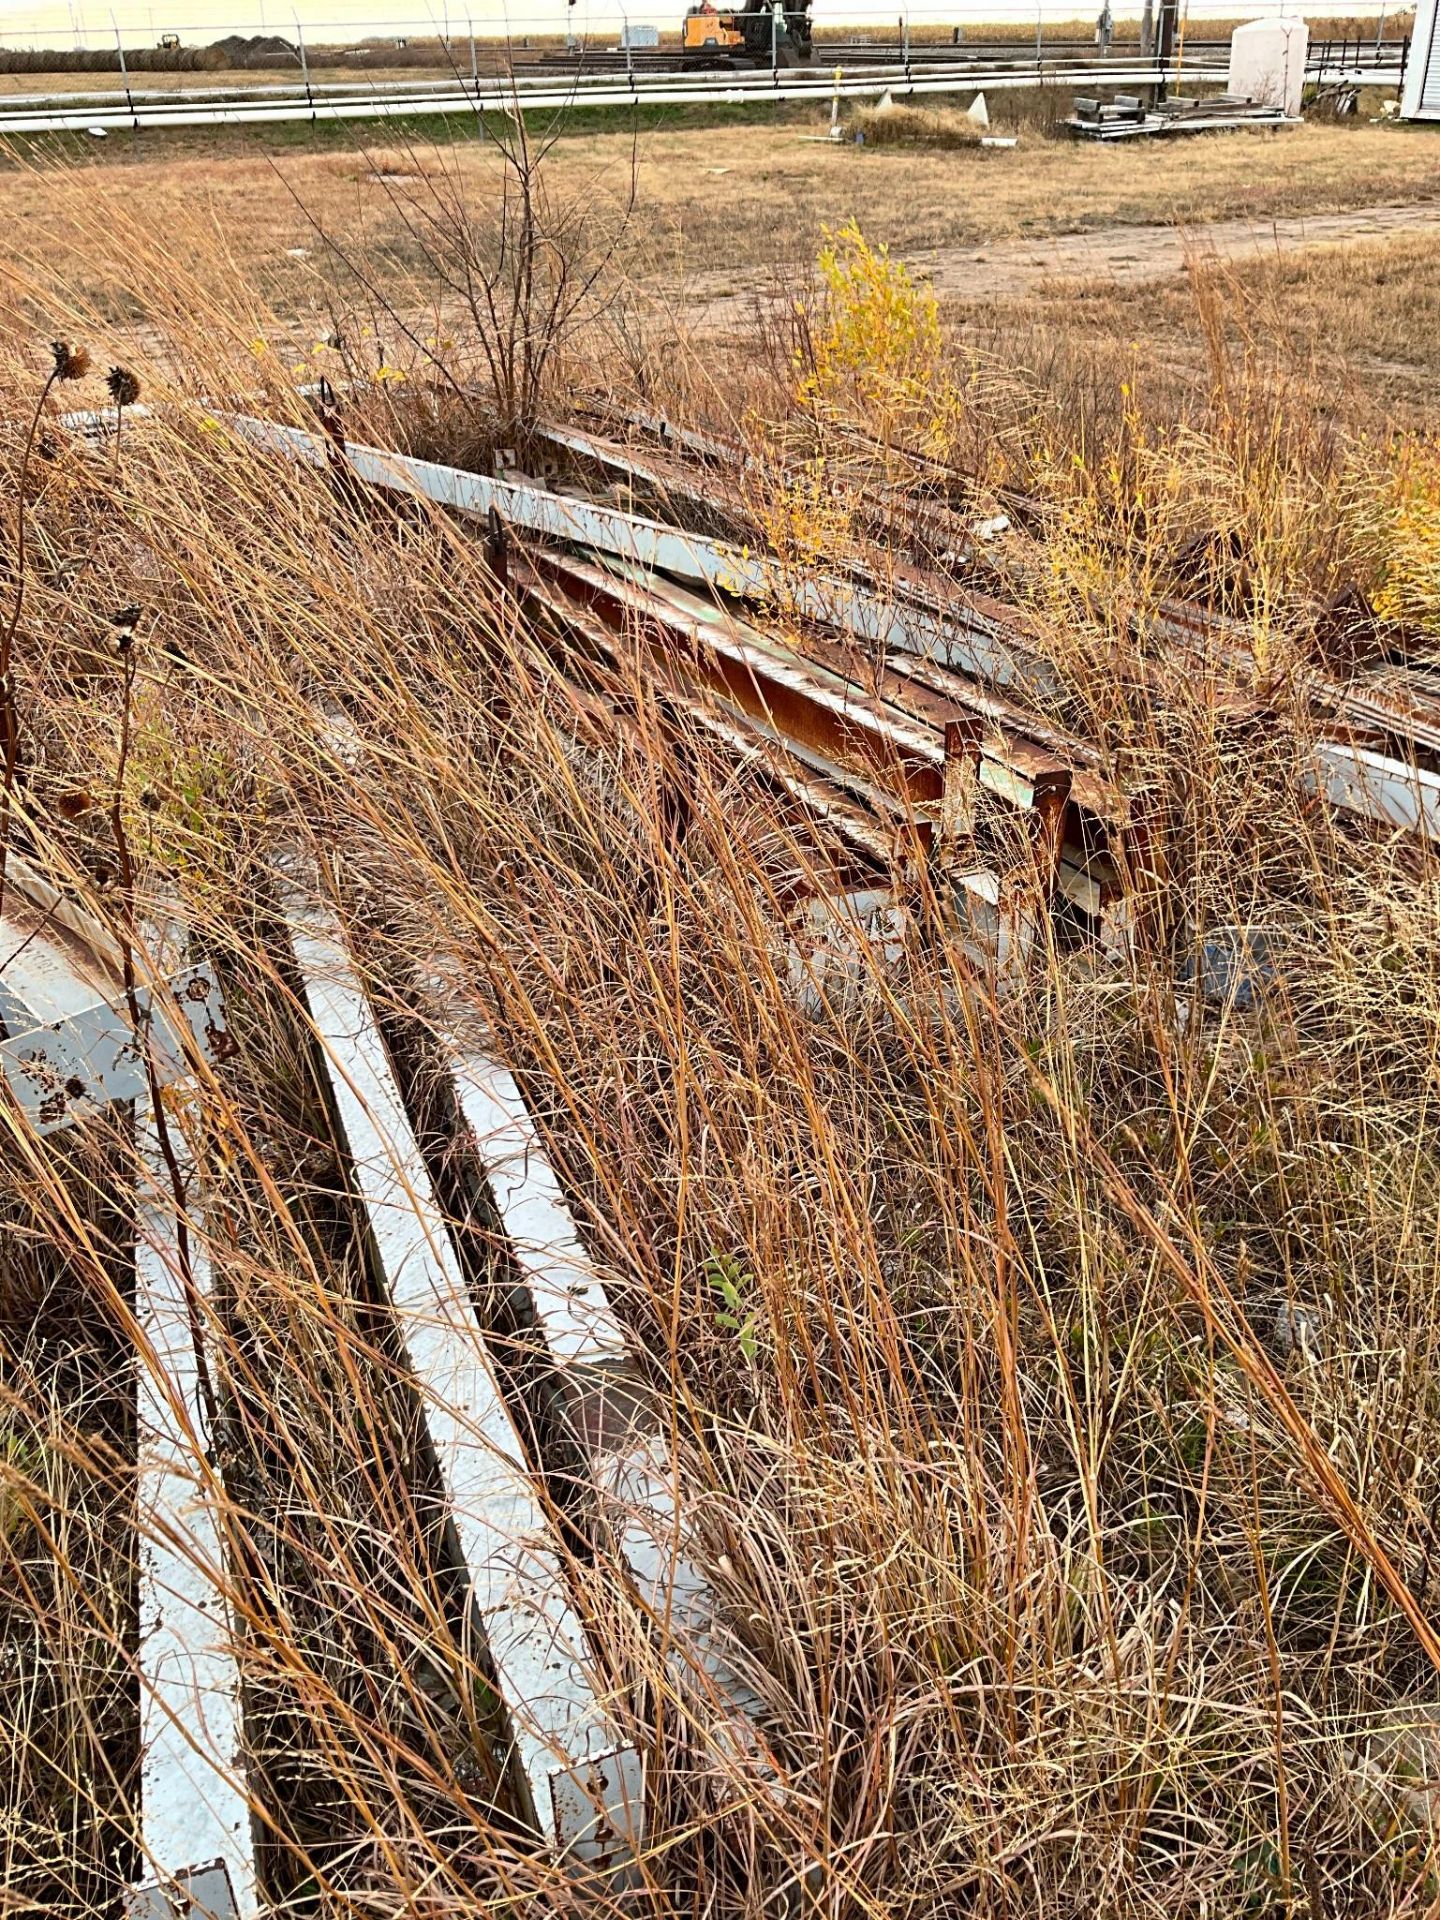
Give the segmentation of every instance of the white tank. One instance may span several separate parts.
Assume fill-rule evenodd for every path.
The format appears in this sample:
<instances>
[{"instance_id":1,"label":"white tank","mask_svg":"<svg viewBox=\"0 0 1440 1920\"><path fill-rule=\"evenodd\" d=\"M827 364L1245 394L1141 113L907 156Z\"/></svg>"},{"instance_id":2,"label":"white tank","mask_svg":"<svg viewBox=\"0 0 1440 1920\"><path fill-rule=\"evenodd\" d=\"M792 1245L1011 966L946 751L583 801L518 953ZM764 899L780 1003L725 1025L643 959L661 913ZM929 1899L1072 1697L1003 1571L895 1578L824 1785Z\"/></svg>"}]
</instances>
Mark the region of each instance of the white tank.
<instances>
[{"instance_id":1,"label":"white tank","mask_svg":"<svg viewBox=\"0 0 1440 1920\"><path fill-rule=\"evenodd\" d=\"M1236 28L1232 35L1227 92L1233 97L1283 109L1287 116L1299 117L1308 46L1308 25L1302 17L1282 14L1267 20L1252 21Z\"/></svg>"}]
</instances>

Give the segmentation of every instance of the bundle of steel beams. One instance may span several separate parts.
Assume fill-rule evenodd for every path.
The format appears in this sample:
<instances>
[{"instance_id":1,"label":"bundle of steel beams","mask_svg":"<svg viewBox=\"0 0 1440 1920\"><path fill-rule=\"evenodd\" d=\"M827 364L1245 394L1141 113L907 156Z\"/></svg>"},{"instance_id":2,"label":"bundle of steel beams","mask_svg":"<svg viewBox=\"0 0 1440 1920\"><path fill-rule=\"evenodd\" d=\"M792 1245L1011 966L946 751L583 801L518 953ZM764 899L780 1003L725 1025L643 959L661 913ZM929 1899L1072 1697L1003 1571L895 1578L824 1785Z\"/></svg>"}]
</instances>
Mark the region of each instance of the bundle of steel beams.
<instances>
[{"instance_id":1,"label":"bundle of steel beams","mask_svg":"<svg viewBox=\"0 0 1440 1920\"><path fill-rule=\"evenodd\" d=\"M341 458L367 484L420 497L469 517L499 518L525 552L516 580L581 679L585 657L633 663L636 644L673 717L706 730L734 759L761 770L802 806L846 857L847 885L908 885L921 862L936 874L982 949L1022 966L1041 914L1061 909L1105 951L1122 948L1133 926L1135 884L1158 881L1145 792L1121 790L1094 748L1043 716L1062 686L1032 617L986 590L975 516L931 500L929 535L945 543L960 574L931 572L893 554L880 581L854 566L790 567L758 538L719 540L610 504L617 475L655 511L742 528L747 517L743 450L654 421L629 422L656 444L652 453L598 431L550 428L539 439L601 476L601 485L542 485L528 475L470 473L370 447L333 444L300 429L232 415L236 428L256 445L314 464ZM1398 669L1344 686L1316 680L1321 739L1311 786L1338 810L1427 838L1435 832L1433 748L1440 735L1440 704L1416 674ZM1244 625L1193 602L1167 600L1151 618L1152 639L1207 676L1228 727L1254 724L1253 662ZM1042 506L1017 499L1016 511L1044 529Z\"/></svg>"},{"instance_id":2,"label":"bundle of steel beams","mask_svg":"<svg viewBox=\"0 0 1440 1920\"><path fill-rule=\"evenodd\" d=\"M632 687L673 734L676 830L703 804L684 771L693 737L798 810L819 853L788 898L797 988L825 995L861 955L885 967L904 949L908 901L940 898L958 920L966 950L1002 984L1022 977L1047 925L1108 951L1123 949L1157 874L1150 795L1061 722L1063 681L1036 621L994 593L973 499L932 498L927 533L955 558L952 573L928 572L897 552L880 576L851 561L801 568L764 546L747 501L742 451L656 420L631 419L643 451L598 426L557 426L536 439L570 464L547 477L463 471L268 420L225 416L254 453L344 472L346 481L503 534L505 586L580 714L643 745ZM366 965L343 884L292 857L273 874L278 978L296 983L281 1015L312 1064L344 1182L356 1260L392 1325L400 1386L422 1431L438 1525L496 1701L500 1772L538 1852L621 1885L644 1841L645 1775L633 1716L611 1687L555 1516L565 1494L529 1437L551 1414L517 1398L445 1195L458 1167L485 1190L508 1247L516 1308L549 1410L559 1406L599 1541L727 1773L783 1805L783 1781L766 1743L763 1690L728 1634L700 1553L663 1401L589 1257L517 1080L495 1052L484 1011L451 964L397 986ZM229 1040L215 969L178 950L163 968L146 963L129 928L104 927L12 851L4 869L0 1069L15 1129L35 1135L130 1115L141 1578L137 1643L143 1695L136 1914L246 1920L258 1901L239 1636L230 1615L234 1527L214 1453L205 1347L213 1319L203 1190L157 1094L180 1077L223 1070ZM1311 674L1310 791L1368 832L1440 840L1440 681L1398 651L1339 680ZM1161 605L1145 637L1217 686L1222 726L1260 723L1244 625L1185 600ZM443 1116L422 1115L405 1023ZM1016 498L1015 510L1044 532L1044 508Z\"/></svg>"}]
</instances>

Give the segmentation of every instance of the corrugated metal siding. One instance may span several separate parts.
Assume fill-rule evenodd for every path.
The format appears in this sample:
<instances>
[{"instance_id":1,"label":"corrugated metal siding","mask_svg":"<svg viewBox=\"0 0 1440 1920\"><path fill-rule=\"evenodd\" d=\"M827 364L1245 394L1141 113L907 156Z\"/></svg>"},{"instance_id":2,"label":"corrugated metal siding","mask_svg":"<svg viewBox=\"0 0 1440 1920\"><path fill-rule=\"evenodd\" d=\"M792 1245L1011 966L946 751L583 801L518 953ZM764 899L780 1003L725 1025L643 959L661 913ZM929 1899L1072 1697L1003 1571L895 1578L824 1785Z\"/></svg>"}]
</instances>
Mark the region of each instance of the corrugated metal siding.
<instances>
[{"instance_id":1,"label":"corrugated metal siding","mask_svg":"<svg viewBox=\"0 0 1440 1920\"><path fill-rule=\"evenodd\" d=\"M1419 0L1401 103L1402 116L1413 119L1440 119L1440 0Z\"/></svg>"}]
</instances>

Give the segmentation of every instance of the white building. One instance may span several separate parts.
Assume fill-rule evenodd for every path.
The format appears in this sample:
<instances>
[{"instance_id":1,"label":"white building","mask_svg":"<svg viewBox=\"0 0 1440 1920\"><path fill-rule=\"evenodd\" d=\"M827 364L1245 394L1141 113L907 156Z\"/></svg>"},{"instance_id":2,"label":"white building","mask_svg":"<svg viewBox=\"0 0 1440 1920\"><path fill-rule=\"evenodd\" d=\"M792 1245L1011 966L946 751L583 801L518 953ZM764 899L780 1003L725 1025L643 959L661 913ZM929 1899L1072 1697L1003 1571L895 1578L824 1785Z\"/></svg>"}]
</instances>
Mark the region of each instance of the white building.
<instances>
[{"instance_id":1,"label":"white building","mask_svg":"<svg viewBox=\"0 0 1440 1920\"><path fill-rule=\"evenodd\" d=\"M1401 115L1407 119L1440 120L1440 0L1417 0L1416 13L1404 83L1401 96Z\"/></svg>"}]
</instances>

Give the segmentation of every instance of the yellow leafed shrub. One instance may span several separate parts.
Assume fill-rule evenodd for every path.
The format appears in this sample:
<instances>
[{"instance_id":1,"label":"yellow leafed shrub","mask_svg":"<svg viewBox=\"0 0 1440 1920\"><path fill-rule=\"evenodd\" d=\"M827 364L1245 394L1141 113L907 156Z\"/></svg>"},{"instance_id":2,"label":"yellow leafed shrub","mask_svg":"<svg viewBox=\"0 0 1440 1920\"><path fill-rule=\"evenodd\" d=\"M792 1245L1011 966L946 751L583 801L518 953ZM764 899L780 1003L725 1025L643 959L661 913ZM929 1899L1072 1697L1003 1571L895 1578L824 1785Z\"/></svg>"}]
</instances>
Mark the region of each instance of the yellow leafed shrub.
<instances>
[{"instance_id":1,"label":"yellow leafed shrub","mask_svg":"<svg viewBox=\"0 0 1440 1920\"><path fill-rule=\"evenodd\" d=\"M1440 439L1407 437L1398 444L1390 476L1382 530L1383 578L1375 598L1376 610L1384 617L1440 634Z\"/></svg>"},{"instance_id":2,"label":"yellow leafed shrub","mask_svg":"<svg viewBox=\"0 0 1440 1920\"><path fill-rule=\"evenodd\" d=\"M871 243L853 221L826 236L817 264L823 294L811 333L810 361L801 378L799 396L803 405L857 414L876 427L903 419L913 436L918 427L921 445L940 437L951 410L949 385L941 368L942 338L936 299L931 288L916 284L905 264Z\"/></svg>"}]
</instances>

